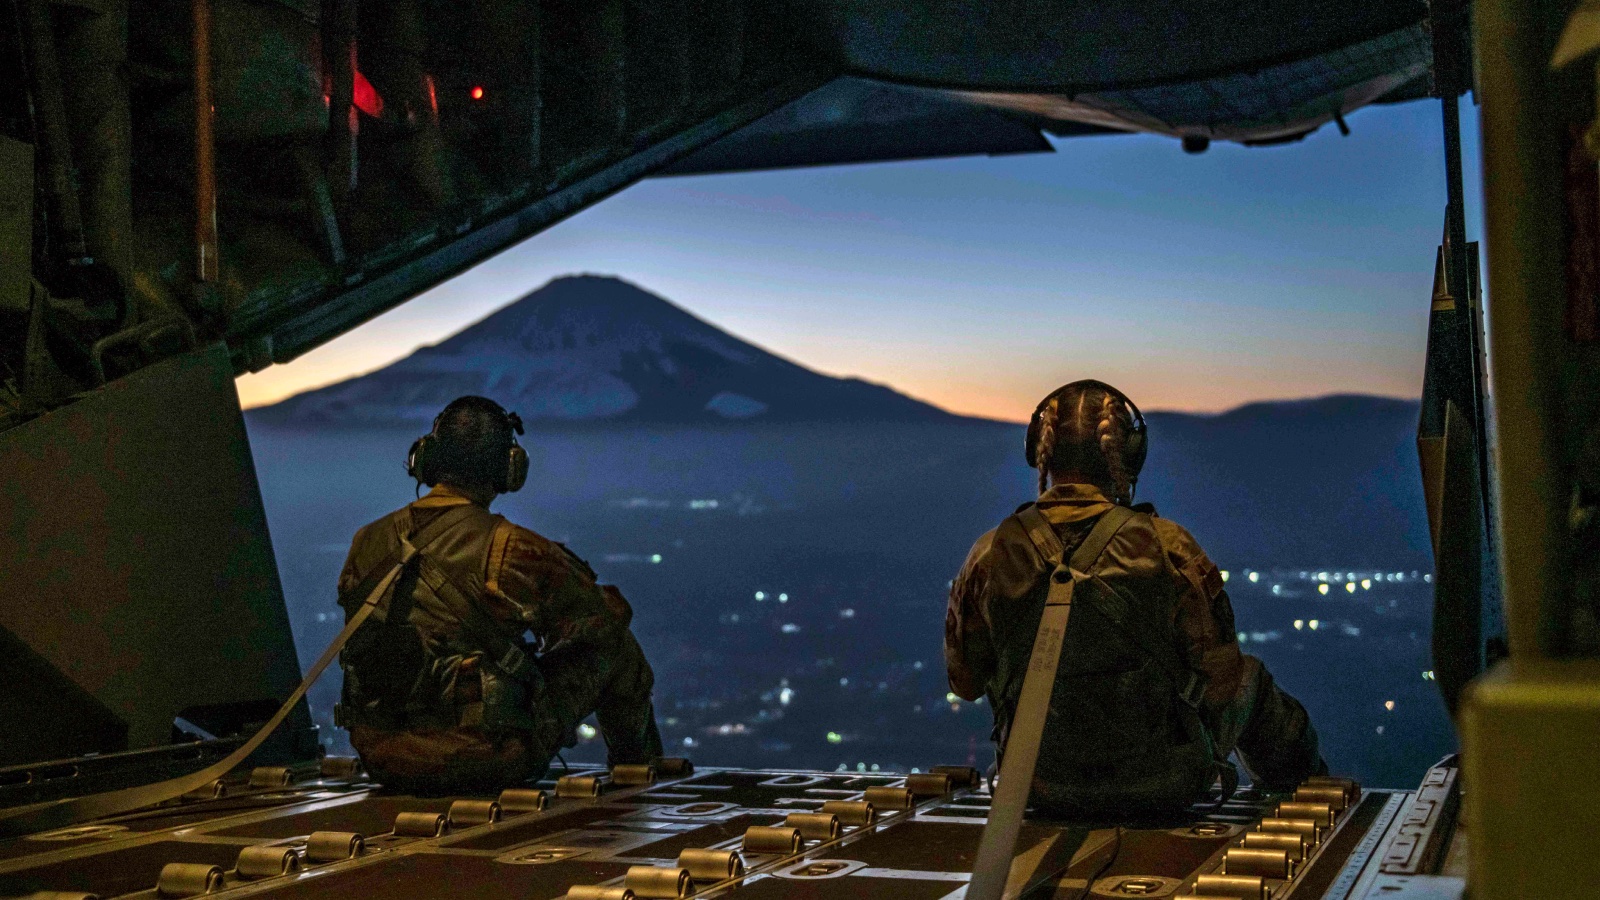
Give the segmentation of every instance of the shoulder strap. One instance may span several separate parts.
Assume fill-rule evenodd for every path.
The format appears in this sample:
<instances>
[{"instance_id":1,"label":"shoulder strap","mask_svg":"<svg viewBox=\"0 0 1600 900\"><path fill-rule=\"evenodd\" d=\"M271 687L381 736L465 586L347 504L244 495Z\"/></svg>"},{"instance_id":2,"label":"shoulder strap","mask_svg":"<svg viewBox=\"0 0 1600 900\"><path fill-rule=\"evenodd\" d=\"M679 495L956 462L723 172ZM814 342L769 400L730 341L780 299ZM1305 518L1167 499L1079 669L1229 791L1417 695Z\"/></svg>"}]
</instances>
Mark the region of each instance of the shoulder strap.
<instances>
[{"instance_id":1,"label":"shoulder strap","mask_svg":"<svg viewBox=\"0 0 1600 900\"><path fill-rule=\"evenodd\" d=\"M486 660L508 676L520 679L529 675L534 668L533 659L527 653L521 642L506 635L503 628L457 587L444 569L436 564L425 554L419 553L418 576L445 605L486 653Z\"/></svg>"},{"instance_id":2,"label":"shoulder strap","mask_svg":"<svg viewBox=\"0 0 1600 900\"><path fill-rule=\"evenodd\" d=\"M1123 506L1115 505L1102 515L1088 535L1073 553L1070 560L1070 569L1087 574L1093 567L1116 534L1135 515L1132 510Z\"/></svg>"},{"instance_id":3,"label":"shoulder strap","mask_svg":"<svg viewBox=\"0 0 1600 900\"><path fill-rule=\"evenodd\" d=\"M1000 782L994 794L966 896L967 900L1015 900L1026 886L1025 864L1014 852L1031 787L1076 586L1092 577L1088 573L1119 530L1133 517L1133 511L1116 505L1102 515L1068 561L1062 561L1066 551L1056 532L1034 504L1016 513L1039 554L1052 567L1046 602L1008 735L1000 772Z\"/></svg>"},{"instance_id":4,"label":"shoulder strap","mask_svg":"<svg viewBox=\"0 0 1600 900\"><path fill-rule=\"evenodd\" d=\"M401 512L405 520L400 523L402 528L400 543L378 564L372 567L364 578L349 590L341 593L339 600L341 606L349 607L352 602L359 603L368 598L376 586L391 574L394 569L410 561L412 556L430 547L450 529L464 520L472 508L468 503L443 512L414 534L408 534L412 521L407 510Z\"/></svg>"},{"instance_id":5,"label":"shoulder strap","mask_svg":"<svg viewBox=\"0 0 1600 900\"><path fill-rule=\"evenodd\" d=\"M1072 554L1069 565L1072 570L1087 573L1093 566L1115 535L1135 514L1130 508L1114 505L1102 514L1090 532ZM1030 504L1015 514L1042 559L1052 568L1059 566L1065 554L1065 547L1053 526L1035 505Z\"/></svg>"}]
</instances>

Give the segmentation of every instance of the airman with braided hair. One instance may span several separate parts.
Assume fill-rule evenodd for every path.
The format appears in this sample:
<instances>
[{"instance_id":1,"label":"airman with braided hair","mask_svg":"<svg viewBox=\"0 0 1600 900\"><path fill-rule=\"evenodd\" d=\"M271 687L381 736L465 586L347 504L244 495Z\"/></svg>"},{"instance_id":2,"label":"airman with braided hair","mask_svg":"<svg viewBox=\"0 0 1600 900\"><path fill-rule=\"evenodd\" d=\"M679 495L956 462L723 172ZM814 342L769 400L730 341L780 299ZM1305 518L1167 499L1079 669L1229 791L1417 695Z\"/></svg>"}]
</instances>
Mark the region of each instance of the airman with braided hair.
<instances>
[{"instance_id":1,"label":"airman with braided hair","mask_svg":"<svg viewBox=\"0 0 1600 900\"><path fill-rule=\"evenodd\" d=\"M578 723L595 713L611 764L647 763L663 754L652 703L653 672L629 627L633 610L615 587L599 584L593 569L563 546L488 511L495 496L520 489L527 473L527 456L516 440L522 420L487 398L468 396L451 402L407 455L407 471L431 492L359 530L338 583L348 621L375 580L391 569L405 545L417 548L380 610L353 635L340 656L345 678L336 721L347 729L369 772L386 786L419 793L489 793L539 777L560 748L575 744Z\"/></svg>"},{"instance_id":2,"label":"airman with braided hair","mask_svg":"<svg viewBox=\"0 0 1600 900\"><path fill-rule=\"evenodd\" d=\"M1147 447L1144 418L1123 394L1102 382L1082 381L1064 386L1041 401L1029 427L1024 456L1039 473L1039 496L977 541L952 586L946 618L945 651L950 689L968 701L987 696L996 717L994 737L1002 754L1057 560L1070 560L1096 583L1074 597L1033 782L1031 805L1059 815L1107 819L1175 813L1209 796L1219 776L1228 791L1238 775L1228 758L1235 753L1257 785L1269 790L1289 790L1309 775L1326 773L1314 729L1303 706L1278 686L1259 660L1240 651L1230 602L1219 571L1185 528L1158 516L1149 504L1130 506Z\"/></svg>"}]
</instances>

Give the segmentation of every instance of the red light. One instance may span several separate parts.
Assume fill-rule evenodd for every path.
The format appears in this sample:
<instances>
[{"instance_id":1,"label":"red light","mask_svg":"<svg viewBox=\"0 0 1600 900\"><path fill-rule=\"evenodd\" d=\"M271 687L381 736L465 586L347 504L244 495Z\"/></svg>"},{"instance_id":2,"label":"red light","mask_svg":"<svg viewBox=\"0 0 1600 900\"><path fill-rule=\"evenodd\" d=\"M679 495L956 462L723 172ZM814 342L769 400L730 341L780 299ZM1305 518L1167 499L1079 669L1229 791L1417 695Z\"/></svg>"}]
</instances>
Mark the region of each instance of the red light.
<instances>
[{"instance_id":1,"label":"red light","mask_svg":"<svg viewBox=\"0 0 1600 900\"><path fill-rule=\"evenodd\" d=\"M354 78L352 102L355 107L372 118L379 118L382 114L384 103L383 98L363 74L358 70L353 73Z\"/></svg>"},{"instance_id":2,"label":"red light","mask_svg":"<svg viewBox=\"0 0 1600 900\"><path fill-rule=\"evenodd\" d=\"M484 96L484 89L480 86L475 86L471 88L470 95L473 100L481 100Z\"/></svg>"}]
</instances>

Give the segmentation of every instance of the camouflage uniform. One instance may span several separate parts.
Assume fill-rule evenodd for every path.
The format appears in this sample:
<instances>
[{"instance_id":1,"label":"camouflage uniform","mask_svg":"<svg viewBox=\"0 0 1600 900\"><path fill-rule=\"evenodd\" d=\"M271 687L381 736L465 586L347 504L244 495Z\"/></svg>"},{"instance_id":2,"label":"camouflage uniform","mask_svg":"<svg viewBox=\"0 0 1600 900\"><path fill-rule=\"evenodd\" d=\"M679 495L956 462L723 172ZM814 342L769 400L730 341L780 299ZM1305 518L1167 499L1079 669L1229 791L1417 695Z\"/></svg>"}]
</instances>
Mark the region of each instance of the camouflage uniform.
<instances>
[{"instance_id":1,"label":"camouflage uniform","mask_svg":"<svg viewBox=\"0 0 1600 900\"><path fill-rule=\"evenodd\" d=\"M397 584L386 621L368 621L347 646L341 658L347 676L339 715L370 772L388 785L421 792L490 791L540 776L558 749L575 744L577 723L594 712L613 764L645 762L663 753L651 703L653 673L629 627L632 609L615 587L597 584L594 571L564 547L476 506L425 553L510 645L541 651L527 676L507 677L470 627L410 580ZM338 583L349 616L363 598L347 596L398 544L402 531L414 534L435 517L473 502L442 484L420 500L359 530Z\"/></svg>"},{"instance_id":2,"label":"camouflage uniform","mask_svg":"<svg viewBox=\"0 0 1600 900\"><path fill-rule=\"evenodd\" d=\"M1270 788L1289 788L1307 776L1326 770L1317 751L1317 736L1301 703L1279 688L1259 660L1239 650L1233 614L1220 572L1186 530L1142 505L1137 511L1148 512L1158 552L1164 555L1175 596L1173 630L1182 644L1179 658L1201 675L1205 687L1199 705L1200 718L1210 732L1219 760L1235 750L1257 783ZM1042 608L1047 572L1026 538L1001 527L979 538L952 587L946 618L945 654L951 691L971 701L987 694L998 710L1010 706L996 681L1001 668L1024 672L1037 624L1037 611L1025 628L1010 627L1022 611ZM1054 485L1036 504L1070 552L1112 504L1098 488L1084 484ZM1001 741L1008 722L997 722L996 738ZM1079 628L1076 615L1068 635Z\"/></svg>"}]
</instances>

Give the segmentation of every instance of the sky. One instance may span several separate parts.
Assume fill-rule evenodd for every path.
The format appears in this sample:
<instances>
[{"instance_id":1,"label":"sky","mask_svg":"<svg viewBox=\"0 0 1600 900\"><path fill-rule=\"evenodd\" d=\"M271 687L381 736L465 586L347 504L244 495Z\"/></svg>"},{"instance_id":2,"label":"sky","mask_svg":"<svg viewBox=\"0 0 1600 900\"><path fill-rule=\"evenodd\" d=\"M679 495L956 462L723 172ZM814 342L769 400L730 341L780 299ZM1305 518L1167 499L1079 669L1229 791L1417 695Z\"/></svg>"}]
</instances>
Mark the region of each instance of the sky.
<instances>
[{"instance_id":1,"label":"sky","mask_svg":"<svg viewBox=\"0 0 1600 900\"><path fill-rule=\"evenodd\" d=\"M243 405L255 406L378 368L441 339L562 274L589 272L619 276L655 292L727 331L816 370L876 381L959 413L1023 421L1041 396L1065 382L1090 376L1114 383L1147 410L1221 411L1252 401L1353 393L1416 398L1420 393L1434 255L1443 226L1445 180L1439 104L1423 101L1360 110L1348 118L1349 137L1328 126L1298 144L1257 149L1222 143L1191 157L1170 137L1123 135L1057 140L1053 154L948 159L648 180L600 203L306 355L237 381ZM1476 109L1463 102L1469 240L1481 233Z\"/></svg>"}]
</instances>

